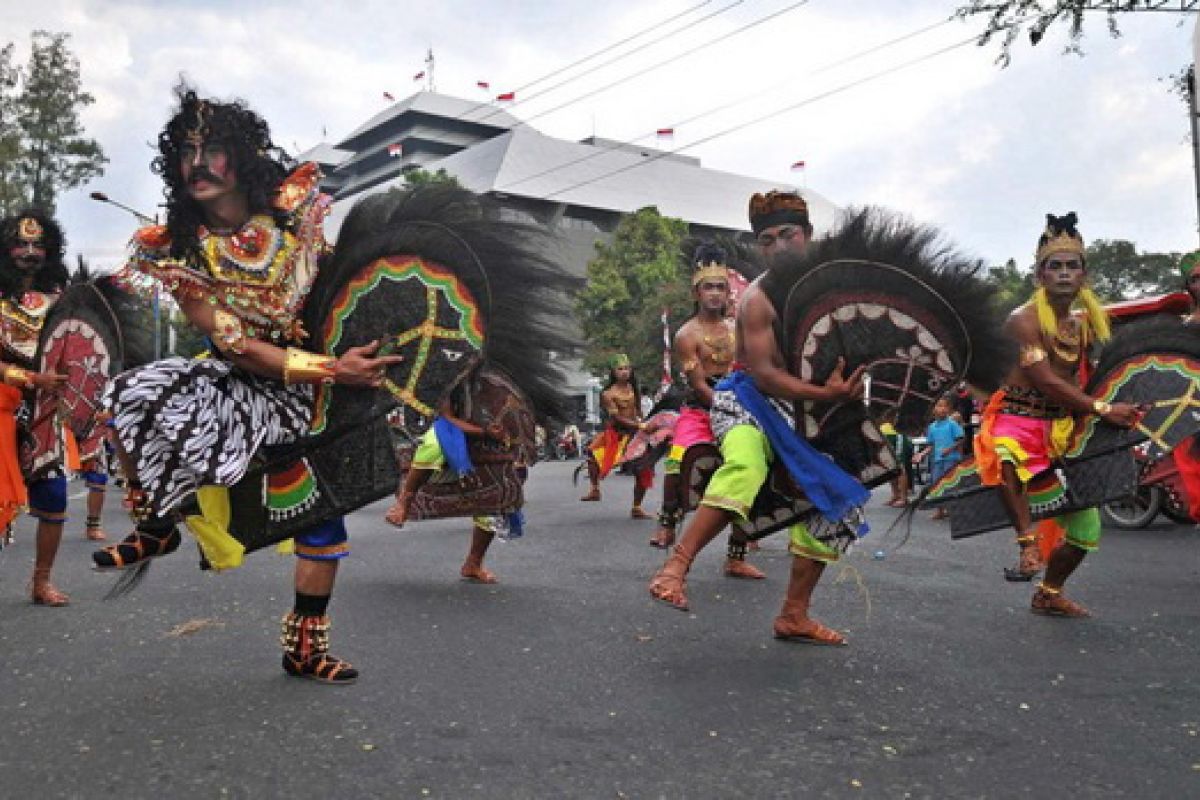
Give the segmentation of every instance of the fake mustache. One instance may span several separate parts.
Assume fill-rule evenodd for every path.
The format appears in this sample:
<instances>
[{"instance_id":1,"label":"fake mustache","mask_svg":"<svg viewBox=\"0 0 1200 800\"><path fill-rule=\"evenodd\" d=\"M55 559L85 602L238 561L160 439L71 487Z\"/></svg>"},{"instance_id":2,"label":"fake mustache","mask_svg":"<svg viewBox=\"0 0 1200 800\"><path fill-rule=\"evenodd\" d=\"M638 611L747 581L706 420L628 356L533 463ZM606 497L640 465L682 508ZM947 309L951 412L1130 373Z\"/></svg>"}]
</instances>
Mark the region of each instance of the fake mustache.
<instances>
[{"instance_id":1,"label":"fake mustache","mask_svg":"<svg viewBox=\"0 0 1200 800\"><path fill-rule=\"evenodd\" d=\"M202 180L214 184L220 184L224 182L205 167L197 166L191 173L189 177L189 184L194 184Z\"/></svg>"}]
</instances>

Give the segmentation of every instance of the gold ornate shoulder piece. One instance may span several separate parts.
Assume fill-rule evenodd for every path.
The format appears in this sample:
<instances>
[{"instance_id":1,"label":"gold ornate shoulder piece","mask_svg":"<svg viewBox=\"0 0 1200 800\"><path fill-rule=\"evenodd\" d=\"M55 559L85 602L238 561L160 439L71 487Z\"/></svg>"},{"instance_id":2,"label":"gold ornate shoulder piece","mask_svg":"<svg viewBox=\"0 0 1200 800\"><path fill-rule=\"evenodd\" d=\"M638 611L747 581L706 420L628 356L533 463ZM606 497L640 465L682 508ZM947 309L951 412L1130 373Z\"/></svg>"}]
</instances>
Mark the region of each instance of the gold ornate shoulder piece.
<instances>
[{"instance_id":1,"label":"gold ornate shoulder piece","mask_svg":"<svg viewBox=\"0 0 1200 800\"><path fill-rule=\"evenodd\" d=\"M1046 350L1038 345L1023 345L1020 350L1019 357L1019 367L1026 368L1046 360L1047 356Z\"/></svg>"},{"instance_id":2,"label":"gold ornate shoulder piece","mask_svg":"<svg viewBox=\"0 0 1200 800\"><path fill-rule=\"evenodd\" d=\"M277 209L289 213L294 213L307 202L311 202L319 192L319 183L322 176L319 168L314 162L305 162L293 171L281 184L277 193L274 205Z\"/></svg>"},{"instance_id":3,"label":"gold ornate shoulder piece","mask_svg":"<svg viewBox=\"0 0 1200 800\"><path fill-rule=\"evenodd\" d=\"M153 251L167 251L171 243L171 239L166 226L157 224L139 228L132 237L132 245L138 249Z\"/></svg>"}]
</instances>

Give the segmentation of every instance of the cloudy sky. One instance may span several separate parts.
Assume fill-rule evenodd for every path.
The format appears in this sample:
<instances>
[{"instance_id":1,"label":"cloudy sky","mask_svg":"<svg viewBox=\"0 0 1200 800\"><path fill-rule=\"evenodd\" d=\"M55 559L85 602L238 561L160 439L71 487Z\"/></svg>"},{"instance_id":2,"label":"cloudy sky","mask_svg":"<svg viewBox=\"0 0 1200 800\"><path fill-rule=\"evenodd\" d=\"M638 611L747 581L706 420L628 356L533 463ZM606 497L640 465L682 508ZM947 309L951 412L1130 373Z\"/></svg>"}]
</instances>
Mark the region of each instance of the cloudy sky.
<instances>
[{"instance_id":1,"label":"cloudy sky","mask_svg":"<svg viewBox=\"0 0 1200 800\"><path fill-rule=\"evenodd\" d=\"M948 22L891 47L852 57L946 19L957 5L953 0L714 0L692 10L700 0L564 0L546 4L499 0L448 0L422 4L391 0L244 0L42 0L0 7L0 43L16 41L23 61L34 29L69 32L95 103L83 113L89 134L99 139L111 160L102 179L63 198L58 209L72 246L102 264L118 259L131 228L131 219L86 197L95 188L146 211L160 201L161 184L149 171L151 144L171 110L171 88L182 73L206 94L242 97L270 121L277 143L301 151L327 136L333 142L385 107L384 91L400 99L420 87L412 79L433 47L437 91L484 101L476 80L490 81L492 94L522 87L511 113L549 134L574 140L593 134L628 141L671 125L677 129L670 146L699 157L709 167L808 186L839 205L884 204L941 227L963 248L990 261L1027 264L1046 211L1078 211L1085 238L1131 239L1143 250L1180 251L1197 247L1196 205L1186 110L1162 80L1190 60L1193 19L1163 14L1125 16L1121 39L1108 38L1102 16L1091 21L1082 57L1062 54L1065 38L1057 31L1034 49L1023 40L1007 70L994 64L998 49L967 45L933 56L978 32L980 21ZM684 12L678 20L571 71L564 66ZM571 76L687 24L687 29L573 81ZM798 159L808 164L802 174L789 169ZM774 19L738 32L777 11Z\"/></svg>"}]
</instances>

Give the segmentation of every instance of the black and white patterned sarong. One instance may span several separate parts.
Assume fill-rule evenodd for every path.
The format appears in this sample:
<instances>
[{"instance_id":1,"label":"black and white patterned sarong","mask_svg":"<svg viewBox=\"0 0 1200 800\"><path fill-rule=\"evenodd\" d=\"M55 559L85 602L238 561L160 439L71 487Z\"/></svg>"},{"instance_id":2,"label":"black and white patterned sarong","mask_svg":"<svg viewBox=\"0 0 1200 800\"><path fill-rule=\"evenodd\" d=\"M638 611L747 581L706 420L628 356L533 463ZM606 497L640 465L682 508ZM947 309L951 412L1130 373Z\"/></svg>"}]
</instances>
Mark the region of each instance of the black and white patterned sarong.
<instances>
[{"instance_id":1,"label":"black and white patterned sarong","mask_svg":"<svg viewBox=\"0 0 1200 800\"><path fill-rule=\"evenodd\" d=\"M287 386L280 381L254 376L222 360L170 358L122 373L111 381L104 396L104 405L113 415L112 423L122 448L134 462L140 487L147 493L151 513L160 517L174 509L201 485L231 486L242 478L261 447L289 442L309 432L312 401L312 388L305 384Z\"/></svg>"}]
</instances>

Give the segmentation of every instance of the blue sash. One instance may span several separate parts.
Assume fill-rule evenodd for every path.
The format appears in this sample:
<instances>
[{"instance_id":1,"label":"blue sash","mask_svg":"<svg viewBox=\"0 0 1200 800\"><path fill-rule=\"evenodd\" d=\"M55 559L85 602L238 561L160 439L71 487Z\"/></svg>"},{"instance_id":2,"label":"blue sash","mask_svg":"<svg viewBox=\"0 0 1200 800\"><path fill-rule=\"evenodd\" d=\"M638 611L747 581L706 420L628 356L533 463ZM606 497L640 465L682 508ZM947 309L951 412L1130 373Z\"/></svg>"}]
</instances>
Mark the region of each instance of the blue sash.
<instances>
[{"instance_id":1,"label":"blue sash","mask_svg":"<svg viewBox=\"0 0 1200 800\"><path fill-rule=\"evenodd\" d=\"M434 420L433 427L435 436L449 467L460 477L473 472L474 468L469 456L466 437L465 433L452 423L438 415Z\"/></svg>"},{"instance_id":2,"label":"blue sash","mask_svg":"<svg viewBox=\"0 0 1200 800\"><path fill-rule=\"evenodd\" d=\"M776 457L780 459L793 479L825 519L832 523L848 522L859 536L865 535L867 527L861 510L871 495L865 487L795 432L790 424L756 387L752 377L740 370L731 373L716 386L718 390L732 391L740 404L756 421L767 438Z\"/></svg>"}]
</instances>

